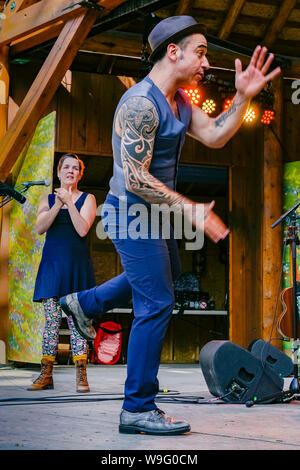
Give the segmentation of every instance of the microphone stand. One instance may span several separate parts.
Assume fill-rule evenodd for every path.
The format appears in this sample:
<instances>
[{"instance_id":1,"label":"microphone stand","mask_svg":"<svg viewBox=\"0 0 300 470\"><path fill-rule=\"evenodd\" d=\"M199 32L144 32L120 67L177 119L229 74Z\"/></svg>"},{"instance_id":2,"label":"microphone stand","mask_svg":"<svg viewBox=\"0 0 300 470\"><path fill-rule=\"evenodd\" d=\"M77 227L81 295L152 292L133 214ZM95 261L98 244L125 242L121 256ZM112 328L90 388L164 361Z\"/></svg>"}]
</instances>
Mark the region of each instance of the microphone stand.
<instances>
[{"instance_id":1,"label":"microphone stand","mask_svg":"<svg viewBox=\"0 0 300 470\"><path fill-rule=\"evenodd\" d=\"M5 189L0 189L0 196L7 196L3 198L1 202L0 207L1 208L8 203L14 199L14 198L6 194ZM24 187L20 189L18 189L21 185L14 188L12 189L18 190L19 193L23 193L27 191L29 189L29 185L28 187Z\"/></svg>"}]
</instances>

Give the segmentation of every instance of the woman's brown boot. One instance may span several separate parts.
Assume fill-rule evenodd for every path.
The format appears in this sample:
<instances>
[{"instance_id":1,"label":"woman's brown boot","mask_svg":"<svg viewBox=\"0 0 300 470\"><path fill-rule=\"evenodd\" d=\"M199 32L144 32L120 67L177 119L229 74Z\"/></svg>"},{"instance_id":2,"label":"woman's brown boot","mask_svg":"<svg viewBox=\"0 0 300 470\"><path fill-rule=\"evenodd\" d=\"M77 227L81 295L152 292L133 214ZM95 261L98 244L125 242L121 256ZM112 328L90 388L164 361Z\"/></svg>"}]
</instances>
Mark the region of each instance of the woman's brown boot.
<instances>
[{"instance_id":1,"label":"woman's brown boot","mask_svg":"<svg viewBox=\"0 0 300 470\"><path fill-rule=\"evenodd\" d=\"M52 374L54 361L44 358L42 358L41 365L41 372L39 376L27 390L36 390L53 389L54 387Z\"/></svg>"},{"instance_id":2,"label":"woman's brown boot","mask_svg":"<svg viewBox=\"0 0 300 470\"><path fill-rule=\"evenodd\" d=\"M87 361L86 359L79 359L75 361L76 367L76 391L80 393L89 392L90 392L89 384L88 384L86 371Z\"/></svg>"}]
</instances>

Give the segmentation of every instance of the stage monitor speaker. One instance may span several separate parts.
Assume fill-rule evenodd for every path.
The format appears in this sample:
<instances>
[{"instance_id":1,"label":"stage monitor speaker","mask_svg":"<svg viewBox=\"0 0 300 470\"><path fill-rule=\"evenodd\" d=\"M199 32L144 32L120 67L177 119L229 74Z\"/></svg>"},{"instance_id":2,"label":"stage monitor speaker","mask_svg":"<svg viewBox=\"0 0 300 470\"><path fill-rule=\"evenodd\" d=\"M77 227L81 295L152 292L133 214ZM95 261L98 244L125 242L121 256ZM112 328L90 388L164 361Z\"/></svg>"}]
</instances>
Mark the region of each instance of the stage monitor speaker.
<instances>
[{"instance_id":1,"label":"stage monitor speaker","mask_svg":"<svg viewBox=\"0 0 300 470\"><path fill-rule=\"evenodd\" d=\"M282 377L287 377L293 373L294 366L292 361L290 357L280 350L264 340L259 339L254 341L248 346L248 350L259 360L263 363L267 362L270 366L274 368L278 374Z\"/></svg>"},{"instance_id":2,"label":"stage monitor speaker","mask_svg":"<svg viewBox=\"0 0 300 470\"><path fill-rule=\"evenodd\" d=\"M214 340L206 344L202 349L199 356L199 360L206 383L211 394L229 403L245 403L250 400L256 401L280 392L283 390L284 381L268 363L264 364L247 350L229 341Z\"/></svg>"}]
</instances>

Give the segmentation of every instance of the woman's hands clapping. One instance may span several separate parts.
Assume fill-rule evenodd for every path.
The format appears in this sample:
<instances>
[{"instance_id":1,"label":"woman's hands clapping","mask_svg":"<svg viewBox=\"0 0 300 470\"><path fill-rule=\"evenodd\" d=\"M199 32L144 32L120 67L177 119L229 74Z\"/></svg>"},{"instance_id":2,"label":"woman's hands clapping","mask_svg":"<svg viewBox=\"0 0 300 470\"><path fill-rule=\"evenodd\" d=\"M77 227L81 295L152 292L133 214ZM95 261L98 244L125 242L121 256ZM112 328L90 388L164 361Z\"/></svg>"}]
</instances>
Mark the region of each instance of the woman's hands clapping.
<instances>
[{"instance_id":1,"label":"woman's hands clapping","mask_svg":"<svg viewBox=\"0 0 300 470\"><path fill-rule=\"evenodd\" d=\"M69 189L61 188L62 187L55 189L54 194L55 192L56 199L58 199L61 203L62 207L64 205L68 206L73 203L72 194L72 187L69 187Z\"/></svg>"}]
</instances>

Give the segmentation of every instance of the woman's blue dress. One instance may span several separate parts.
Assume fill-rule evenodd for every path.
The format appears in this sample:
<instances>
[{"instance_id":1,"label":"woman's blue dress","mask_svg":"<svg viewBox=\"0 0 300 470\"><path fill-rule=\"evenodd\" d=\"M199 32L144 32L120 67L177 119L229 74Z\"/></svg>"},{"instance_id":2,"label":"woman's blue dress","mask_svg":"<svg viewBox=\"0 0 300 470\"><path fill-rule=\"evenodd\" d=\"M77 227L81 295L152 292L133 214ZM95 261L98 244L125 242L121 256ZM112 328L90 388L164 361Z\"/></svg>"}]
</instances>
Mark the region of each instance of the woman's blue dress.
<instances>
[{"instance_id":1,"label":"woman's blue dress","mask_svg":"<svg viewBox=\"0 0 300 470\"><path fill-rule=\"evenodd\" d=\"M81 237L76 231L71 220L68 209L60 209L55 219L47 232L41 260L38 271L34 291L33 301L40 302L44 299L55 297L59 298L73 292L77 292L95 287L95 277L87 240L87 236ZM74 204L79 212L88 194L83 192ZM55 195L51 193L48 197L49 207L51 208L55 202Z\"/></svg>"}]
</instances>

